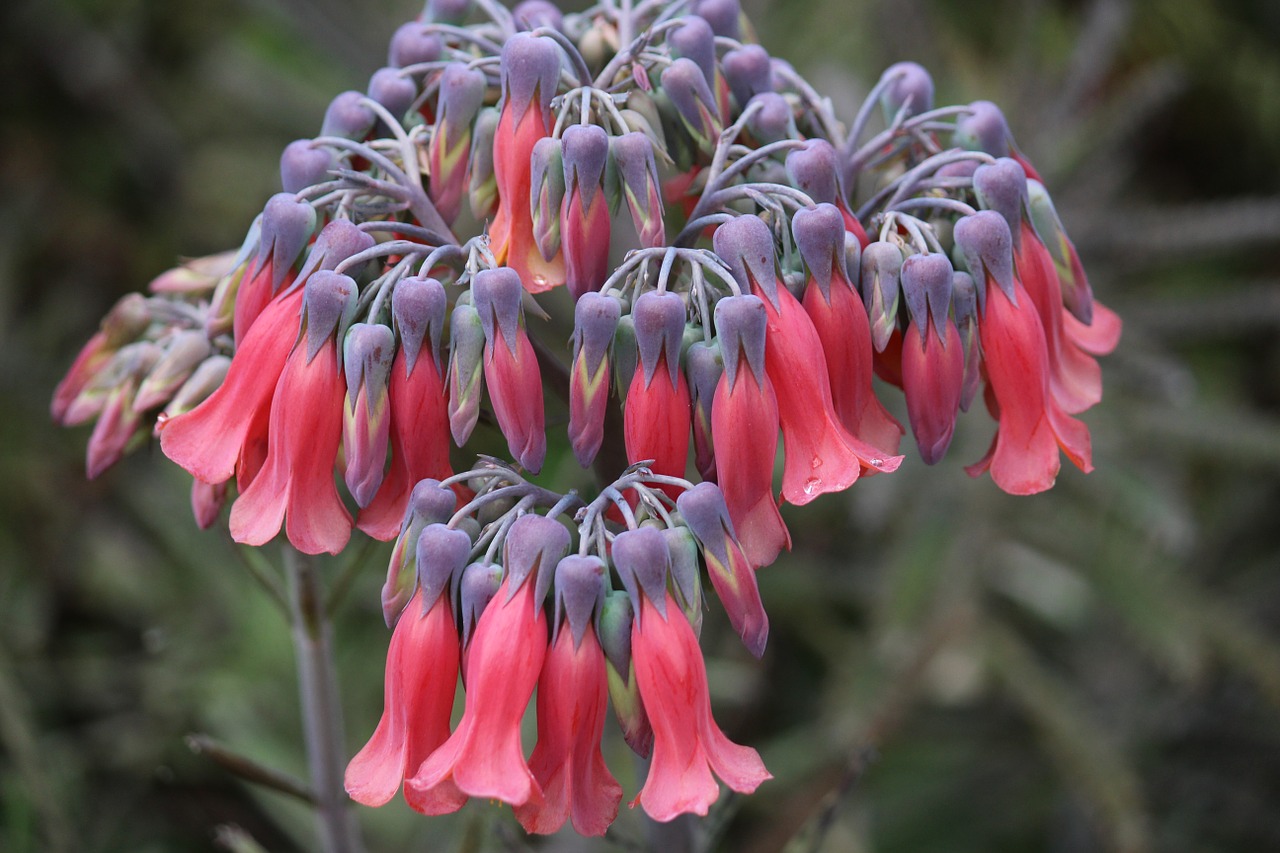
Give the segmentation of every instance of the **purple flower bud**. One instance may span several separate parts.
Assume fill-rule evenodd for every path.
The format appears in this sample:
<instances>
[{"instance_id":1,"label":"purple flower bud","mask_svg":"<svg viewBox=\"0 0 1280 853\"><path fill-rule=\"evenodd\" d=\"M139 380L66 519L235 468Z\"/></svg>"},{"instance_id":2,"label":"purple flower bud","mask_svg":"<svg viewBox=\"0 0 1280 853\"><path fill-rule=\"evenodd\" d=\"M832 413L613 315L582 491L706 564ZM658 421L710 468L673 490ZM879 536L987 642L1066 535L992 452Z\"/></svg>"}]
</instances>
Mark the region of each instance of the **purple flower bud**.
<instances>
[{"instance_id":1,"label":"purple flower bud","mask_svg":"<svg viewBox=\"0 0 1280 853\"><path fill-rule=\"evenodd\" d=\"M641 611L641 595L645 595L662 616L666 619L666 581L671 568L670 554L665 540L659 531L650 526L619 533L613 542L612 555L615 566L631 601L637 620Z\"/></svg>"},{"instance_id":2,"label":"purple flower bud","mask_svg":"<svg viewBox=\"0 0 1280 853\"><path fill-rule=\"evenodd\" d=\"M164 410L165 417L173 417L191 410L215 391L225 379L231 360L228 356L214 355L202 362L173 396Z\"/></svg>"},{"instance_id":3,"label":"purple flower bud","mask_svg":"<svg viewBox=\"0 0 1280 853\"><path fill-rule=\"evenodd\" d=\"M432 523L423 527L415 545L417 581L421 596L422 614L426 614L435 604L439 597L454 579L466 568L472 545L470 537L462 530L450 528L445 523Z\"/></svg>"},{"instance_id":4,"label":"purple flower bud","mask_svg":"<svg viewBox=\"0 0 1280 853\"><path fill-rule=\"evenodd\" d=\"M777 308L778 303L776 290L777 282L773 233L760 217L743 215L735 218L718 226L713 234L713 250L730 270L744 294L751 294L757 285Z\"/></svg>"},{"instance_id":5,"label":"purple flower bud","mask_svg":"<svg viewBox=\"0 0 1280 853\"><path fill-rule=\"evenodd\" d=\"M393 116L402 120L418 95L417 87L412 78L401 74L396 68L387 67L378 70L371 77L367 92L369 98L382 106Z\"/></svg>"},{"instance_id":6,"label":"purple flower bud","mask_svg":"<svg viewBox=\"0 0 1280 853\"><path fill-rule=\"evenodd\" d=\"M553 644L563 622L567 621L576 647L580 646L588 626L597 621L603 609L608 590L609 574L607 566L600 557L593 555L586 556L570 555L560 560L556 567L554 577L555 623Z\"/></svg>"},{"instance_id":7,"label":"purple flower bud","mask_svg":"<svg viewBox=\"0 0 1280 853\"><path fill-rule=\"evenodd\" d=\"M748 119L747 127L753 136L764 144L795 137L799 134L795 125L793 109L784 96L774 92L765 92L754 96L750 102L762 104L759 110Z\"/></svg>"},{"instance_id":8,"label":"purple flower bud","mask_svg":"<svg viewBox=\"0 0 1280 853\"><path fill-rule=\"evenodd\" d=\"M676 598L696 635L700 633L702 621L702 603L697 541L687 528L662 528L660 532L667 545L671 564L671 576Z\"/></svg>"},{"instance_id":9,"label":"purple flower bud","mask_svg":"<svg viewBox=\"0 0 1280 853\"><path fill-rule=\"evenodd\" d=\"M270 259L272 266L272 293L276 291L303 250L314 231L317 219L314 206L297 198L294 194L286 192L274 195L267 203L262 214L259 250L251 269L246 275L251 275Z\"/></svg>"},{"instance_id":10,"label":"purple flower bud","mask_svg":"<svg viewBox=\"0 0 1280 853\"><path fill-rule=\"evenodd\" d=\"M867 246L861 255L860 288L871 325L873 344L877 352L883 352L896 328L898 307L900 295L899 278L903 259L901 251L897 246L886 242L876 241Z\"/></svg>"},{"instance_id":11,"label":"purple flower bud","mask_svg":"<svg viewBox=\"0 0 1280 853\"><path fill-rule=\"evenodd\" d=\"M661 357L665 356L667 368L672 387L676 386L678 380L680 351L685 325L686 309L683 297L671 292L660 293L652 291L643 294L636 300L631 313L633 318L640 365L644 372L646 386L651 382Z\"/></svg>"},{"instance_id":12,"label":"purple flower bud","mask_svg":"<svg viewBox=\"0 0 1280 853\"><path fill-rule=\"evenodd\" d=\"M977 168L982 163L976 159L964 159L946 163L935 172L935 176L939 178L972 178Z\"/></svg>"},{"instance_id":13,"label":"purple flower bud","mask_svg":"<svg viewBox=\"0 0 1280 853\"><path fill-rule=\"evenodd\" d=\"M686 353L685 367L691 398L693 436L695 451L695 466L703 480L713 482L717 479L712 434L711 417L715 390L725 370L718 343L707 344L698 342L691 345Z\"/></svg>"},{"instance_id":14,"label":"purple flower bud","mask_svg":"<svg viewBox=\"0 0 1280 853\"><path fill-rule=\"evenodd\" d=\"M973 174L973 185L981 207L999 212L1008 225L1011 233L1012 245L1015 250L1020 247L1021 226L1023 206L1028 203L1027 173L1015 159L1003 157L990 164L984 164L976 168Z\"/></svg>"},{"instance_id":15,"label":"purple flower bud","mask_svg":"<svg viewBox=\"0 0 1280 853\"><path fill-rule=\"evenodd\" d=\"M616 180L605 180L606 190L619 190L626 201L642 246L651 248L665 244L664 210L653 143L644 132L635 131L610 139L610 166L616 173Z\"/></svg>"},{"instance_id":16,"label":"purple flower bud","mask_svg":"<svg viewBox=\"0 0 1280 853\"><path fill-rule=\"evenodd\" d=\"M745 355L749 366L758 383L763 384L765 380L765 347L767 316L763 301L758 297L751 295L722 297L717 303L714 310L716 333L720 344L724 366L730 390L736 385L737 373L740 362L740 353Z\"/></svg>"},{"instance_id":17,"label":"purple flower bud","mask_svg":"<svg viewBox=\"0 0 1280 853\"><path fill-rule=\"evenodd\" d=\"M443 45L439 37L429 32L423 24L415 21L402 24L392 36L389 47L387 65L399 68L435 61L441 56Z\"/></svg>"},{"instance_id":18,"label":"purple flower bud","mask_svg":"<svg viewBox=\"0 0 1280 853\"><path fill-rule=\"evenodd\" d=\"M135 411L143 412L168 402L194 372L211 354L210 342L202 331L189 330L176 333L165 341L163 353L140 384L132 404Z\"/></svg>"},{"instance_id":19,"label":"purple flower bud","mask_svg":"<svg viewBox=\"0 0 1280 853\"><path fill-rule=\"evenodd\" d=\"M954 271L950 261L943 253L912 254L902 262L900 274L901 287L910 317L915 324L923 342L927 334L928 326L928 314L932 313L933 321L939 340L947 340L946 326L950 308L952 284Z\"/></svg>"},{"instance_id":20,"label":"purple flower bud","mask_svg":"<svg viewBox=\"0 0 1280 853\"><path fill-rule=\"evenodd\" d=\"M846 229L843 216L835 204L821 203L812 208L798 210L793 218L792 225L793 236L803 261L826 300L830 302L830 284L833 273L842 273Z\"/></svg>"},{"instance_id":21,"label":"purple flower bud","mask_svg":"<svg viewBox=\"0 0 1280 853\"><path fill-rule=\"evenodd\" d=\"M392 628L418 585L417 551L419 535L427 526L447 522L456 508L457 498L453 491L440 485L439 480L425 479L418 482L412 490L388 566L387 576L381 595L384 617L388 626Z\"/></svg>"},{"instance_id":22,"label":"purple flower bud","mask_svg":"<svg viewBox=\"0 0 1280 853\"><path fill-rule=\"evenodd\" d=\"M536 514L526 514L519 517L511 526L506 535L503 560L508 581L508 601L532 574L535 592L533 598L534 608L541 608L554 573L554 568L567 554L571 544L571 536L565 525L550 517Z\"/></svg>"},{"instance_id":23,"label":"purple flower bud","mask_svg":"<svg viewBox=\"0 0 1280 853\"><path fill-rule=\"evenodd\" d=\"M344 477L348 490L361 508L368 506L383 480L389 437L388 381L395 352L395 339L391 329L383 324L354 323L344 339L343 360L347 390L344 412L342 445L346 462Z\"/></svg>"},{"instance_id":24,"label":"purple flower bud","mask_svg":"<svg viewBox=\"0 0 1280 853\"><path fill-rule=\"evenodd\" d=\"M717 106L706 79L698 65L690 59L679 58L661 72L661 88L676 109L686 129L692 137L697 147L705 151L713 150L721 131Z\"/></svg>"},{"instance_id":25,"label":"purple flower bud","mask_svg":"<svg viewBox=\"0 0 1280 853\"><path fill-rule=\"evenodd\" d=\"M552 38L534 36L527 33L517 33L504 43L501 56L501 81L504 103L511 103L513 125L518 125L526 110L535 103L545 116L548 112L551 99L557 91L562 65L561 49Z\"/></svg>"},{"instance_id":26,"label":"purple flower bud","mask_svg":"<svg viewBox=\"0 0 1280 853\"><path fill-rule=\"evenodd\" d=\"M793 185L807 194L816 202L835 204L840 196L838 175L840 166L838 155L831 143L824 139L817 138L806 141L803 148L794 149L788 152L785 162L787 174Z\"/></svg>"},{"instance_id":27,"label":"purple flower bud","mask_svg":"<svg viewBox=\"0 0 1280 853\"><path fill-rule=\"evenodd\" d=\"M771 58L765 49L759 45L752 44L730 50L724 56L722 62L723 75L737 103L745 106L754 95L773 92L773 75Z\"/></svg>"},{"instance_id":28,"label":"purple flower bud","mask_svg":"<svg viewBox=\"0 0 1280 853\"><path fill-rule=\"evenodd\" d=\"M716 35L733 39L740 39L742 11L738 0L698 0L695 9L696 13L707 21Z\"/></svg>"},{"instance_id":29,"label":"purple flower bud","mask_svg":"<svg viewBox=\"0 0 1280 853\"><path fill-rule=\"evenodd\" d=\"M467 19L473 6L472 0L427 0L422 18L425 21L455 25L463 25Z\"/></svg>"},{"instance_id":30,"label":"purple flower bud","mask_svg":"<svg viewBox=\"0 0 1280 853\"><path fill-rule=\"evenodd\" d=\"M979 355L979 336L977 332L977 323L976 290L973 278L966 272L955 272L952 281L952 301L956 323L965 351L965 368L961 384L961 392L958 404L961 411L967 412L980 386Z\"/></svg>"},{"instance_id":31,"label":"purple flower bud","mask_svg":"<svg viewBox=\"0 0 1280 853\"><path fill-rule=\"evenodd\" d=\"M583 209L588 207L603 184L606 164L610 147L609 136L603 128L595 125L573 125L565 129L562 137L563 149L563 174L565 191L569 193L578 192L581 196Z\"/></svg>"},{"instance_id":32,"label":"purple flower bud","mask_svg":"<svg viewBox=\"0 0 1280 853\"><path fill-rule=\"evenodd\" d=\"M710 25L704 18L693 15L680 17L680 25L667 32L666 40L673 57L686 58L695 63L702 72L704 79L708 85L714 84L716 62L715 35Z\"/></svg>"},{"instance_id":33,"label":"purple flower bud","mask_svg":"<svg viewBox=\"0 0 1280 853\"><path fill-rule=\"evenodd\" d=\"M502 580L502 569L499 565L487 563L474 563L465 567L462 573L459 588L459 598L462 626L462 643L464 648L469 641L473 629L484 610L496 594Z\"/></svg>"},{"instance_id":34,"label":"purple flower bud","mask_svg":"<svg viewBox=\"0 0 1280 853\"><path fill-rule=\"evenodd\" d=\"M478 420L480 400L483 385L482 374L485 331L479 314L471 304L458 304L452 312L450 327L450 355L448 365L448 405L451 433L457 446L462 447L467 442Z\"/></svg>"},{"instance_id":35,"label":"purple flower bud","mask_svg":"<svg viewBox=\"0 0 1280 853\"><path fill-rule=\"evenodd\" d=\"M326 110L320 133L321 136L336 136L359 141L365 138L374 125L376 117L370 108L363 103L365 96L358 91L347 91L340 94L333 99Z\"/></svg>"},{"instance_id":36,"label":"purple flower bud","mask_svg":"<svg viewBox=\"0 0 1280 853\"><path fill-rule=\"evenodd\" d=\"M534 238L542 257L549 261L559 252L561 243L561 211L566 190L566 168L563 158L563 146L561 138L547 136L540 139L535 143L531 156L531 192L530 199Z\"/></svg>"},{"instance_id":37,"label":"purple flower bud","mask_svg":"<svg viewBox=\"0 0 1280 853\"><path fill-rule=\"evenodd\" d=\"M331 221L321 231L312 245L295 282L294 287L300 282L306 281L317 270L334 270L341 262L354 255L373 247L375 239L367 233L361 230L349 220L340 219ZM359 267L349 269L349 275L354 276L359 274Z\"/></svg>"},{"instance_id":38,"label":"purple flower bud","mask_svg":"<svg viewBox=\"0 0 1280 853\"><path fill-rule=\"evenodd\" d=\"M958 119L952 141L954 146L970 150L982 151L995 157L1005 157L1011 153L1010 144L1011 134L1004 116L1000 108L990 101L977 101L970 104L971 113Z\"/></svg>"},{"instance_id":39,"label":"purple flower bud","mask_svg":"<svg viewBox=\"0 0 1280 853\"><path fill-rule=\"evenodd\" d=\"M320 270L309 276L304 291L302 311L302 325L305 330L307 343L307 362L311 361L330 338L349 323L355 312L358 288L352 277L327 270Z\"/></svg>"},{"instance_id":40,"label":"purple flower bud","mask_svg":"<svg viewBox=\"0 0 1280 853\"><path fill-rule=\"evenodd\" d=\"M286 146L281 156L280 167L282 188L286 194L296 193L320 183L328 177L335 164L334 152L330 149L322 146L314 146L312 140L296 140Z\"/></svg>"},{"instance_id":41,"label":"purple flower bud","mask_svg":"<svg viewBox=\"0 0 1280 853\"><path fill-rule=\"evenodd\" d=\"M956 245L963 253L968 270L974 279L979 311L985 311L985 297L986 283L992 279L1002 289L1012 302L1016 304L1011 233L1008 224L1000 214L994 211L981 211L973 215L962 217L956 224L953 232Z\"/></svg>"},{"instance_id":42,"label":"purple flower bud","mask_svg":"<svg viewBox=\"0 0 1280 853\"><path fill-rule=\"evenodd\" d=\"M404 349L407 372L412 373L424 343L428 344L428 354L435 370L440 370L440 358L439 349L444 327L447 308L447 296L441 283L435 279L412 276L397 281L392 294L392 313L393 323L400 339L400 346Z\"/></svg>"},{"instance_id":43,"label":"purple flower bud","mask_svg":"<svg viewBox=\"0 0 1280 853\"><path fill-rule=\"evenodd\" d=\"M563 22L563 13L552 3L547 0L524 0L515 6L512 12L513 23L521 30L531 31L541 27L557 30L561 30Z\"/></svg>"},{"instance_id":44,"label":"purple flower bud","mask_svg":"<svg viewBox=\"0 0 1280 853\"><path fill-rule=\"evenodd\" d=\"M610 671L608 679L610 698L627 744L639 755L646 758L651 754L653 745L653 732L644 709L631 661L631 637L634 614L627 592L615 590L607 594L598 625L598 635Z\"/></svg>"},{"instance_id":45,"label":"purple flower bud","mask_svg":"<svg viewBox=\"0 0 1280 853\"><path fill-rule=\"evenodd\" d=\"M909 117L920 114L932 109L934 96L934 85L931 77L925 67L913 62L899 62L889 67L881 76L881 82L889 81L881 93L880 102L887 123L891 123L900 110L905 107L905 116Z\"/></svg>"},{"instance_id":46,"label":"purple flower bud","mask_svg":"<svg viewBox=\"0 0 1280 853\"><path fill-rule=\"evenodd\" d=\"M517 332L522 315L522 301L524 290L517 272L508 266L479 271L472 279L471 292L488 343L492 346L498 345L498 332L514 356L516 350Z\"/></svg>"},{"instance_id":47,"label":"purple flower bud","mask_svg":"<svg viewBox=\"0 0 1280 853\"><path fill-rule=\"evenodd\" d=\"M472 133L472 140L469 160L471 173L468 190L468 198L471 211L476 219L483 220L493 215L498 202L496 179L494 169L494 151L495 135L501 113L495 108L490 107L479 110Z\"/></svg>"}]
</instances>

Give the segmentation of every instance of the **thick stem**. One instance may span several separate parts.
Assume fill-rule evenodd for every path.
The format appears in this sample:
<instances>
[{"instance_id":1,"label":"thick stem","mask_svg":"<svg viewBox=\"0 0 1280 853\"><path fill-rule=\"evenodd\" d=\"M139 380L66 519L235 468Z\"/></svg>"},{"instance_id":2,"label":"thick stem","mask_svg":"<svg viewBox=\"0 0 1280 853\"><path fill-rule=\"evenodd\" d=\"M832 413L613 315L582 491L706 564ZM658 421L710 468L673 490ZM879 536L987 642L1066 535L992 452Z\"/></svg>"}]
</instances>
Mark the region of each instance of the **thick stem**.
<instances>
[{"instance_id":1,"label":"thick stem","mask_svg":"<svg viewBox=\"0 0 1280 853\"><path fill-rule=\"evenodd\" d=\"M347 798L343 785L344 750L341 711L332 652L332 633L319 576L313 559L286 545L284 553L289 585L289 600L294 644L297 657L300 694L307 750L321 849L327 853L355 853L363 849L357 826L347 808Z\"/></svg>"}]
</instances>

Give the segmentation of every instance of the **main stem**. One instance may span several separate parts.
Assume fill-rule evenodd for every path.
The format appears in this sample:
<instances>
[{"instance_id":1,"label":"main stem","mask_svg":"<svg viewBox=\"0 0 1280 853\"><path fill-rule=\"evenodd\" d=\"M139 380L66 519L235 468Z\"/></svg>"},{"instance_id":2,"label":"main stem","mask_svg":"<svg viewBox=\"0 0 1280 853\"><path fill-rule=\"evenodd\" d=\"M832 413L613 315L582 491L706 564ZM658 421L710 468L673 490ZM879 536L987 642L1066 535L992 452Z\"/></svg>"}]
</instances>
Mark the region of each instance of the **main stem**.
<instances>
[{"instance_id":1,"label":"main stem","mask_svg":"<svg viewBox=\"0 0 1280 853\"><path fill-rule=\"evenodd\" d=\"M325 599L314 560L287 544L284 549L293 637L298 666L299 688L311 781L322 851L326 853L357 853L363 849L357 826L348 810L343 781L344 754L342 721L332 649L332 630L325 607Z\"/></svg>"}]
</instances>

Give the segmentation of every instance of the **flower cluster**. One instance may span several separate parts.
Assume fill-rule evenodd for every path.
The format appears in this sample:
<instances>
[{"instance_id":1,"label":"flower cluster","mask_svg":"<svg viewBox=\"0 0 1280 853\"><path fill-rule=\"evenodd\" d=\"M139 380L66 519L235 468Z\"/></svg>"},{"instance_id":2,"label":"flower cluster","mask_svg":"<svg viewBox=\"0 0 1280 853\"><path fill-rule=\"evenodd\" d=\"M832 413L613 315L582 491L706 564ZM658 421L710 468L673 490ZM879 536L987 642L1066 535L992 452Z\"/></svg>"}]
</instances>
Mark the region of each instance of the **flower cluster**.
<instances>
[{"instance_id":1,"label":"flower cluster","mask_svg":"<svg viewBox=\"0 0 1280 853\"><path fill-rule=\"evenodd\" d=\"M236 541L260 546L280 533L304 553L341 552L354 529L397 544L383 600L391 636L383 722L347 771L351 796L370 805L388 801L403 780L409 804L426 813L451 812L470 796L508 801L530 831L553 831L569 817L582 833L604 832L622 794L598 753L608 691L629 743L654 761L639 801L658 820L705 809L717 795L712 770L734 790L751 791L768 776L754 751L729 743L712 721L696 636L701 614L698 556L746 647L761 655L768 629L754 574L792 544L778 503L801 504L899 466L903 428L874 395L873 376L901 388L919 456L936 464L980 389L997 428L989 453L967 469L1018 495L1051 488L1063 453L1083 471L1091 470L1090 433L1075 416L1101 399L1099 357L1117 346L1121 322L1093 293L1044 186L993 103L934 108L931 77L911 62L887 70L847 129L795 69L756 44L735 0L607 2L570 16L539 0L507 10L488 0L433 0L392 38L386 69L330 103L318 137L289 144L280 160L283 191L268 201L239 252L195 262L153 281L151 296L130 295L109 314L55 393L54 419L68 425L98 418L87 456L92 477L155 431L165 454L193 475L196 518L207 527L234 494L228 525ZM582 467L599 466L602 447L620 447L631 467L588 504L530 483L548 456L543 375L559 373L567 383L568 444ZM454 476L450 448L465 448L481 421L500 430L515 468L491 461ZM573 328L564 367L544 321L572 300ZM537 684L538 744L526 765L517 726ZM459 671L468 701L457 730L448 725ZM785 463L774 485L779 436ZM866 139L878 108L884 128Z\"/></svg>"}]
</instances>

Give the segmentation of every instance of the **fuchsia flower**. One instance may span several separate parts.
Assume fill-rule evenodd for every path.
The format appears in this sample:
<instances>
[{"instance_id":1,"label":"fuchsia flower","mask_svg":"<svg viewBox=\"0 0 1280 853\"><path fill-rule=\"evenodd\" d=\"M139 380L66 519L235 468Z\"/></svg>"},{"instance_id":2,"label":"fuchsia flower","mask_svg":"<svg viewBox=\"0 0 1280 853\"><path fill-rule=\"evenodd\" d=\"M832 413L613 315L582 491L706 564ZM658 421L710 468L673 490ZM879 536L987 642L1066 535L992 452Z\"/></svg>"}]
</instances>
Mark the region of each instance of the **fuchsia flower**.
<instances>
[{"instance_id":1,"label":"fuchsia flower","mask_svg":"<svg viewBox=\"0 0 1280 853\"><path fill-rule=\"evenodd\" d=\"M350 538L351 520L338 493L332 474L342 434L342 415L345 385L338 361L337 335L355 307L356 285L350 277L329 271L318 271L308 278L303 301L302 331L285 364L271 401L267 451L261 470L232 506L229 528L235 541L261 546L274 537L284 524L291 545L306 553L339 553Z\"/></svg>"},{"instance_id":2,"label":"fuchsia flower","mask_svg":"<svg viewBox=\"0 0 1280 853\"><path fill-rule=\"evenodd\" d=\"M782 550L791 548L790 535L780 515L772 494L772 477L779 425L778 405L773 385L765 371L765 346L766 310L762 300L754 296L723 297L715 307L715 322L724 355L724 372L715 393L712 411L712 426L718 482L745 554L753 566L770 565Z\"/></svg>"},{"instance_id":3,"label":"fuchsia flower","mask_svg":"<svg viewBox=\"0 0 1280 853\"><path fill-rule=\"evenodd\" d=\"M565 283L565 271L563 255L548 261L543 258L534 239L530 201L532 191L530 158L536 141L550 135L549 103L556 91L561 67L560 50L551 39L520 33L507 40L503 47L501 64L503 103L493 145L493 166L499 200L496 214L490 229L490 237L497 260L515 269L526 288L535 293L546 291Z\"/></svg>"},{"instance_id":4,"label":"fuchsia flower","mask_svg":"<svg viewBox=\"0 0 1280 853\"><path fill-rule=\"evenodd\" d=\"M343 408L342 450L345 463L344 479L348 490L360 508L369 505L383 481L389 437L390 408L388 394L389 373L396 350L393 332L388 326L380 324L357 323L352 325L344 340L342 361L345 368L346 392Z\"/></svg>"},{"instance_id":5,"label":"fuchsia flower","mask_svg":"<svg viewBox=\"0 0 1280 853\"><path fill-rule=\"evenodd\" d=\"M298 200L293 193L279 193L268 200L261 217L259 247L255 258L249 262L236 291L233 318L233 333L236 347L241 345L247 332L269 303L282 289L291 286L295 277L293 266L316 227L316 212L310 203Z\"/></svg>"},{"instance_id":6,"label":"fuchsia flower","mask_svg":"<svg viewBox=\"0 0 1280 853\"><path fill-rule=\"evenodd\" d=\"M562 139L564 194L560 215L560 236L566 271L566 284L572 296L577 299L587 292L599 290L608 276L609 243L611 230L609 204L604 191L605 169L610 147L608 135L603 128L593 125L575 125L565 129Z\"/></svg>"},{"instance_id":7,"label":"fuchsia flower","mask_svg":"<svg viewBox=\"0 0 1280 853\"><path fill-rule=\"evenodd\" d=\"M755 750L731 742L712 718L705 666L698 641L678 602L665 587L671 561L664 538L657 530L643 528L618 534L612 555L637 609L631 632L631 652L640 693L654 735L653 753L647 780L632 805L639 803L653 819L666 822L685 812L705 815L720 794L713 772L733 790L751 794L762 782L772 778Z\"/></svg>"},{"instance_id":8,"label":"fuchsia flower","mask_svg":"<svg viewBox=\"0 0 1280 853\"><path fill-rule=\"evenodd\" d=\"M574 351L570 374L570 411L568 433L576 458L583 467L589 466L603 443L605 423L610 394L610 368L609 349L620 318L620 305L618 299L588 292L576 301L573 340Z\"/></svg>"},{"instance_id":9,"label":"fuchsia flower","mask_svg":"<svg viewBox=\"0 0 1280 853\"><path fill-rule=\"evenodd\" d=\"M537 358L524 327L521 306L522 290L519 276L511 267L479 271L472 281L472 293L485 335L484 358L484 378L498 425L507 440L511 456L528 470L535 473L541 469L546 449L541 374Z\"/></svg>"},{"instance_id":10,"label":"fuchsia flower","mask_svg":"<svg viewBox=\"0 0 1280 853\"><path fill-rule=\"evenodd\" d=\"M679 365L680 349L685 323L685 304L678 294L650 292L639 296L632 310L639 353L639 365L632 378L624 409L624 435L628 462L654 461L649 467L656 473L682 477L685 471L690 440L691 412L689 387ZM673 497L680 492L673 487L664 487Z\"/></svg>"},{"instance_id":11,"label":"fuchsia flower","mask_svg":"<svg viewBox=\"0 0 1280 853\"><path fill-rule=\"evenodd\" d=\"M584 836L602 836L616 816L623 789L609 771L600 752L607 709L607 682L605 657L595 632L593 618L603 604L608 570L600 557L569 556L561 560L555 571L557 633L548 652L539 679L537 704L538 738L529 766L544 795L541 803L530 802L516 808L516 816L527 831L542 834L554 833L571 817L575 831Z\"/></svg>"},{"instance_id":12,"label":"fuchsia flower","mask_svg":"<svg viewBox=\"0 0 1280 853\"><path fill-rule=\"evenodd\" d=\"M483 72L460 63L451 63L445 67L439 78L439 111L427 150L429 170L429 189L431 199L444 220L452 224L460 211L462 199L470 180L470 154L472 138L472 124L484 101L486 79Z\"/></svg>"},{"instance_id":13,"label":"fuchsia flower","mask_svg":"<svg viewBox=\"0 0 1280 853\"><path fill-rule=\"evenodd\" d=\"M957 326L950 316L952 283L955 273L949 260L941 253L912 255L903 262L901 281L911 320L902 338L901 370L909 419L922 459L928 464L935 464L944 456L950 444L961 401L965 366L964 349Z\"/></svg>"}]
</instances>

